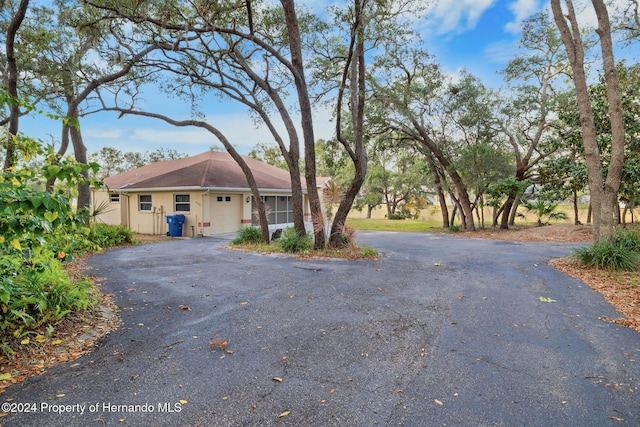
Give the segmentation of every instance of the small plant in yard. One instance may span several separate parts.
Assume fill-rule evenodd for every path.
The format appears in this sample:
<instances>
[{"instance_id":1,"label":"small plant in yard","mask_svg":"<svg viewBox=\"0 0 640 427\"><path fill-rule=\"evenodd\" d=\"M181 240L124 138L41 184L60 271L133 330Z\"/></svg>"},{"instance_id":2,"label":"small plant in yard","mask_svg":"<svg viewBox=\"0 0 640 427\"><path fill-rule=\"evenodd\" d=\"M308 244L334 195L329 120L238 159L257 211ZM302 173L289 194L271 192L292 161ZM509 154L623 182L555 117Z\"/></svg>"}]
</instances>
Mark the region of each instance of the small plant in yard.
<instances>
[{"instance_id":1,"label":"small plant in yard","mask_svg":"<svg viewBox=\"0 0 640 427\"><path fill-rule=\"evenodd\" d=\"M640 259L640 253L628 249L620 246L614 241L609 242L605 241L597 242L589 246L573 250L573 256L583 263L585 266L611 270L616 271L632 271L637 270Z\"/></svg>"},{"instance_id":2,"label":"small plant in yard","mask_svg":"<svg viewBox=\"0 0 640 427\"><path fill-rule=\"evenodd\" d=\"M537 218L537 226L548 225L550 220L567 220L567 215L563 212L559 212L557 211L559 204L548 202L544 200L538 200L534 201L522 200L521 205L529 212L533 213ZM547 222L543 222L543 218L547 218Z\"/></svg>"},{"instance_id":3,"label":"small plant in yard","mask_svg":"<svg viewBox=\"0 0 640 427\"><path fill-rule=\"evenodd\" d=\"M459 225L453 225L449 227L449 231L452 232L460 232L461 230L461 226Z\"/></svg>"},{"instance_id":4,"label":"small plant in yard","mask_svg":"<svg viewBox=\"0 0 640 427\"><path fill-rule=\"evenodd\" d=\"M375 249L367 246L362 246L364 247L361 247L362 256L365 258L375 258L379 256L379 252Z\"/></svg>"},{"instance_id":5,"label":"small plant in yard","mask_svg":"<svg viewBox=\"0 0 640 427\"><path fill-rule=\"evenodd\" d=\"M134 243L135 241L133 232L128 227L121 225L113 225L98 223L94 223L90 225L90 229L88 239L92 242L103 248L115 246L126 243Z\"/></svg>"},{"instance_id":6,"label":"small plant in yard","mask_svg":"<svg viewBox=\"0 0 640 427\"><path fill-rule=\"evenodd\" d=\"M251 225L253 226L243 227L238 230L236 234L236 238L230 242L235 245L246 244L258 244L263 242L261 231L258 227Z\"/></svg>"},{"instance_id":7,"label":"small plant in yard","mask_svg":"<svg viewBox=\"0 0 640 427\"><path fill-rule=\"evenodd\" d=\"M623 229L618 229L614 234L613 241L616 246L632 251L640 253L640 236L637 231L630 229L625 228Z\"/></svg>"},{"instance_id":8,"label":"small plant in yard","mask_svg":"<svg viewBox=\"0 0 640 427\"><path fill-rule=\"evenodd\" d=\"M310 250L313 244L311 237L309 234L302 236L298 236L293 228L286 228L283 232L280 238L274 242L279 246L281 250L287 253L298 253Z\"/></svg>"}]
</instances>

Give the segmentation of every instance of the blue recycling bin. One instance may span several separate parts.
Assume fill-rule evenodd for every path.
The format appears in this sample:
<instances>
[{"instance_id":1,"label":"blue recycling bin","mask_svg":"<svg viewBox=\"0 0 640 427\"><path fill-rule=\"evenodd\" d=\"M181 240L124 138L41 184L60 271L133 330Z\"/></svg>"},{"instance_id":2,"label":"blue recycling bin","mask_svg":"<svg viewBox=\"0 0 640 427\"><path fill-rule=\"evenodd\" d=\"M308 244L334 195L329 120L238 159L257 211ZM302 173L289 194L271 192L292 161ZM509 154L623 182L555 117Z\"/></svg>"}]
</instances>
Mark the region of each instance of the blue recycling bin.
<instances>
[{"instance_id":1,"label":"blue recycling bin","mask_svg":"<svg viewBox=\"0 0 640 427\"><path fill-rule=\"evenodd\" d=\"M185 221L185 215L179 214L173 214L171 215L166 215L166 219L168 226L169 230L168 235L171 237L182 237L182 231L183 225Z\"/></svg>"}]
</instances>

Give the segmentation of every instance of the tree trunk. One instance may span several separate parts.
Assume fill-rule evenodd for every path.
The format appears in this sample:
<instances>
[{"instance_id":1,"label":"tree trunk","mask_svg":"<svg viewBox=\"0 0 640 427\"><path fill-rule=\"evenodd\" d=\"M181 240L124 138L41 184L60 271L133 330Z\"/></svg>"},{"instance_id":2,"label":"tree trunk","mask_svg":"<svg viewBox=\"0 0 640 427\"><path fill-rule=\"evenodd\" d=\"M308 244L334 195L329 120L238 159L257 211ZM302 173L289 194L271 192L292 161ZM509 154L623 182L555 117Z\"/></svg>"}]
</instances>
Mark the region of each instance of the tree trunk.
<instances>
[{"instance_id":1,"label":"tree trunk","mask_svg":"<svg viewBox=\"0 0 640 427\"><path fill-rule=\"evenodd\" d=\"M340 247L342 240L342 232L349 212L357 195L365 180L367 167L367 155L364 140L364 113L366 82L365 55L364 43L365 35L365 26L362 8L363 4L362 0L354 0L354 21L352 29L349 58L345 66L341 88L339 92L336 114L340 117L342 110L342 99L344 92L344 83L349 79L351 121L353 133L353 142L354 148L350 149L349 144L342 136L340 119L337 120L337 139L344 147L351 157L355 170L354 176L340 203L333 222L329 238L329 247Z\"/></svg>"},{"instance_id":2,"label":"tree trunk","mask_svg":"<svg viewBox=\"0 0 640 427\"><path fill-rule=\"evenodd\" d=\"M573 193L574 223L576 225L580 225L581 223L579 219L578 197L576 189L574 190Z\"/></svg>"},{"instance_id":3,"label":"tree trunk","mask_svg":"<svg viewBox=\"0 0 640 427\"><path fill-rule=\"evenodd\" d=\"M611 127L611 156L604 186L601 222L600 239L611 240L619 221L619 209L618 196L624 160L625 134L622 109L617 75L614 57L609 16L604 0L592 0L598 22L597 32L599 36L602 54L603 66L607 92L607 97Z\"/></svg>"},{"instance_id":4,"label":"tree trunk","mask_svg":"<svg viewBox=\"0 0 640 427\"><path fill-rule=\"evenodd\" d=\"M438 196L442 219L443 228L449 228L450 226L448 209L445 195L442 188L441 178L439 173L434 164L431 168L433 174L434 184Z\"/></svg>"},{"instance_id":5,"label":"tree trunk","mask_svg":"<svg viewBox=\"0 0 640 427\"><path fill-rule=\"evenodd\" d=\"M52 165L57 165L66 152L68 148L69 142L69 125L64 123L62 127L61 140L61 145L56 154L56 158L52 161ZM46 185L46 191L52 192L55 184L56 178L52 177L47 180Z\"/></svg>"},{"instance_id":6,"label":"tree trunk","mask_svg":"<svg viewBox=\"0 0 640 427\"><path fill-rule=\"evenodd\" d=\"M88 214L91 198L89 182L89 176L88 171L82 171L83 181L78 183L78 191L77 210L79 213L85 211L85 214ZM69 128L71 140L74 148L75 159L78 163L86 165L87 163L87 150L82 138L81 132L79 127L72 127Z\"/></svg>"},{"instance_id":7,"label":"tree trunk","mask_svg":"<svg viewBox=\"0 0 640 427\"><path fill-rule=\"evenodd\" d=\"M19 72L15 55L15 37L26 15L29 3L29 0L22 0L15 14L9 23L7 30L5 46L6 62L6 74L4 80L4 86L9 96L11 97L9 107L9 126L6 133L4 169L7 169L13 166L15 162L15 144L12 138L18 134L19 126L20 108L18 102L18 86Z\"/></svg>"},{"instance_id":8,"label":"tree trunk","mask_svg":"<svg viewBox=\"0 0 640 427\"><path fill-rule=\"evenodd\" d=\"M371 219L372 211L373 210L375 206L373 205L367 205L367 210L366 219Z\"/></svg>"},{"instance_id":9,"label":"tree trunk","mask_svg":"<svg viewBox=\"0 0 640 427\"><path fill-rule=\"evenodd\" d=\"M314 226L314 244L316 248L324 247L326 239L324 228L324 219L320 198L318 194L316 180L316 166L315 143L313 125L313 115L305 77L300 36L294 0L281 0L285 17L291 54L291 61L295 71L294 76L295 84L301 115L301 126L303 131L305 160L305 176L312 219Z\"/></svg>"},{"instance_id":10,"label":"tree trunk","mask_svg":"<svg viewBox=\"0 0 640 427\"><path fill-rule=\"evenodd\" d=\"M612 220L613 216L611 206L606 206L611 203L610 196L613 189L614 177L603 192L602 166L600 156L600 152L596 139L596 131L590 101L586 75L584 69L584 51L581 35L572 1L566 0L567 12L565 16L559 0L551 0L551 8L571 65L580 115L580 126L582 133L582 141L589 182L589 192L591 204L591 213L593 217L593 237L594 243L608 237L609 230L613 235ZM598 6L594 3L598 17L598 23L602 24L598 9L606 9L603 4ZM612 142L612 149L617 150L616 146ZM612 116L612 135L614 125ZM609 87L607 83L607 94L609 94ZM603 219L603 214L608 217ZM602 25L599 31L603 30Z\"/></svg>"},{"instance_id":11,"label":"tree trunk","mask_svg":"<svg viewBox=\"0 0 640 427\"><path fill-rule=\"evenodd\" d=\"M515 196L511 193L503 205L500 229L509 229L509 217L513 206L515 201Z\"/></svg>"},{"instance_id":12,"label":"tree trunk","mask_svg":"<svg viewBox=\"0 0 640 427\"><path fill-rule=\"evenodd\" d=\"M456 202L454 202L454 206L451 214L450 223L450 227L453 227L455 224L455 217L458 210L458 203Z\"/></svg>"},{"instance_id":13,"label":"tree trunk","mask_svg":"<svg viewBox=\"0 0 640 427\"><path fill-rule=\"evenodd\" d=\"M516 217L519 204L521 198L521 194L519 193L518 193L515 198L513 206L511 210L511 213L509 217L509 226L514 226L515 222L515 217Z\"/></svg>"},{"instance_id":14,"label":"tree trunk","mask_svg":"<svg viewBox=\"0 0 640 427\"><path fill-rule=\"evenodd\" d=\"M414 128L420 134L420 143L430 151L450 177L457 193L462 215L462 221L465 229L473 231L475 227L470 199L467 191L462 179L453 165L448 160L444 154L430 137L418 121L412 118L411 121Z\"/></svg>"}]
</instances>

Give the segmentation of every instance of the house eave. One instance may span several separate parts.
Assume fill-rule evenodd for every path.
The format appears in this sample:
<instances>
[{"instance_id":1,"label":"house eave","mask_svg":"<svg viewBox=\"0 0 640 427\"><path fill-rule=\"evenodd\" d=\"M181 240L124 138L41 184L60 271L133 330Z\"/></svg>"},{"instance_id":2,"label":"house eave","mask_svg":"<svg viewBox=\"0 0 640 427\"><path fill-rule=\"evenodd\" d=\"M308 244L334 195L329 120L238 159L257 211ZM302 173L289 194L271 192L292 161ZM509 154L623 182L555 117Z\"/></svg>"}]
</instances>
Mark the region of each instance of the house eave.
<instances>
[{"instance_id":1,"label":"house eave","mask_svg":"<svg viewBox=\"0 0 640 427\"><path fill-rule=\"evenodd\" d=\"M189 186L182 186L180 187L161 187L135 188L127 187L104 189L104 191L123 193L159 192L196 191L223 192L232 192L251 193L251 188L231 187L211 187ZM291 189L262 188L258 188L261 193L291 193ZM302 193L306 193L305 189Z\"/></svg>"}]
</instances>

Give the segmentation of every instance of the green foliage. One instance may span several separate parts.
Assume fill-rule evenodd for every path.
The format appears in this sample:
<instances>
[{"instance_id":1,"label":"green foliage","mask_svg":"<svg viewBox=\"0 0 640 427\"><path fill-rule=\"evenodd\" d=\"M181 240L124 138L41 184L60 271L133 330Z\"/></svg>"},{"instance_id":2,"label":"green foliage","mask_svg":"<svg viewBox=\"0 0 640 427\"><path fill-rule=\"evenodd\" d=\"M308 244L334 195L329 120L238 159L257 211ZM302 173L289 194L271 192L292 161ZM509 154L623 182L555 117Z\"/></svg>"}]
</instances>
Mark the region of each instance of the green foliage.
<instances>
[{"instance_id":1,"label":"green foliage","mask_svg":"<svg viewBox=\"0 0 640 427\"><path fill-rule=\"evenodd\" d=\"M18 257L7 255L0 257L0 267L2 274L0 281L0 331L9 332L18 337L39 326L46 323L56 323L66 314L74 309L84 310L95 304L96 299L92 292L90 283L86 282L73 283L64 270L61 262L54 257L54 253L46 251L39 256L22 261Z\"/></svg>"},{"instance_id":2,"label":"green foliage","mask_svg":"<svg viewBox=\"0 0 640 427\"><path fill-rule=\"evenodd\" d=\"M407 210L402 209L394 213L390 214L386 217L391 220L396 220L415 219L413 214Z\"/></svg>"},{"instance_id":3,"label":"green foliage","mask_svg":"<svg viewBox=\"0 0 640 427\"><path fill-rule=\"evenodd\" d=\"M368 258L374 258L378 257L379 253L376 249L367 246L363 246L362 248L361 246L362 255L363 257Z\"/></svg>"},{"instance_id":4,"label":"green foliage","mask_svg":"<svg viewBox=\"0 0 640 427\"><path fill-rule=\"evenodd\" d=\"M616 271L634 271L638 269L640 258L640 237L636 231L629 229L620 229L615 232L612 241L603 241L597 242L590 246L577 249L573 251L573 256L582 262L586 266L606 269Z\"/></svg>"},{"instance_id":5,"label":"green foliage","mask_svg":"<svg viewBox=\"0 0 640 427\"><path fill-rule=\"evenodd\" d=\"M260 228L253 226L244 227L240 228L236 233L236 237L231 243L236 245L245 244L257 244L263 242L262 234Z\"/></svg>"},{"instance_id":6,"label":"green foliage","mask_svg":"<svg viewBox=\"0 0 640 427\"><path fill-rule=\"evenodd\" d=\"M449 231L452 232L460 232L462 229L460 225L453 225L449 227Z\"/></svg>"},{"instance_id":7,"label":"green foliage","mask_svg":"<svg viewBox=\"0 0 640 427\"><path fill-rule=\"evenodd\" d=\"M509 196L514 196L518 194L522 194L531 183L527 180L519 181L516 177L512 176L511 177L495 182L489 185L486 192L489 197L487 204L489 206L496 207L500 207L504 199Z\"/></svg>"},{"instance_id":8,"label":"green foliage","mask_svg":"<svg viewBox=\"0 0 640 427\"><path fill-rule=\"evenodd\" d=\"M35 139L19 136L13 139L16 143L15 158L20 160L16 165L0 173L0 333L5 336L21 336L44 324L56 324L68 311L86 309L97 300L86 282L75 283L65 272L61 262L70 260L74 252L96 249L96 245L89 239L92 230L86 225L87 212L74 210L71 202L78 184L86 182L83 174L98 167L94 164L79 164L69 157L57 158L53 147L44 147ZM60 184L50 191L39 190L37 183L55 177ZM35 158L44 159L39 167L27 166ZM9 351L4 340L0 346L3 352Z\"/></svg>"},{"instance_id":9,"label":"green foliage","mask_svg":"<svg viewBox=\"0 0 640 427\"><path fill-rule=\"evenodd\" d=\"M542 199L531 201L524 199L520 203L527 211L533 213L537 218L537 225L548 225L549 221L543 222L543 219L554 220L568 220L567 215L563 212L555 211L559 208L559 204L546 201Z\"/></svg>"},{"instance_id":10,"label":"green foliage","mask_svg":"<svg viewBox=\"0 0 640 427\"><path fill-rule=\"evenodd\" d=\"M298 253L310 250L312 248L313 244L311 236L308 233L304 236L298 236L293 228L286 228L283 232L281 236L275 243L279 246L281 250L287 253Z\"/></svg>"},{"instance_id":11,"label":"green foliage","mask_svg":"<svg viewBox=\"0 0 640 427\"><path fill-rule=\"evenodd\" d=\"M91 224L88 239L93 243L103 248L111 247L126 243L130 244L135 242L133 231L127 227L122 225L112 225L99 223L97 224Z\"/></svg>"},{"instance_id":12,"label":"green foliage","mask_svg":"<svg viewBox=\"0 0 640 427\"><path fill-rule=\"evenodd\" d=\"M613 237L613 243L617 246L624 249L631 251L640 253L640 236L637 231L630 229L625 228L616 230Z\"/></svg>"},{"instance_id":13,"label":"green foliage","mask_svg":"<svg viewBox=\"0 0 640 427\"><path fill-rule=\"evenodd\" d=\"M617 271L633 271L637 270L638 264L640 257L640 253L618 246L615 242L601 241L593 244L593 245L577 249L573 251L573 256L583 263L585 266Z\"/></svg>"}]
</instances>

